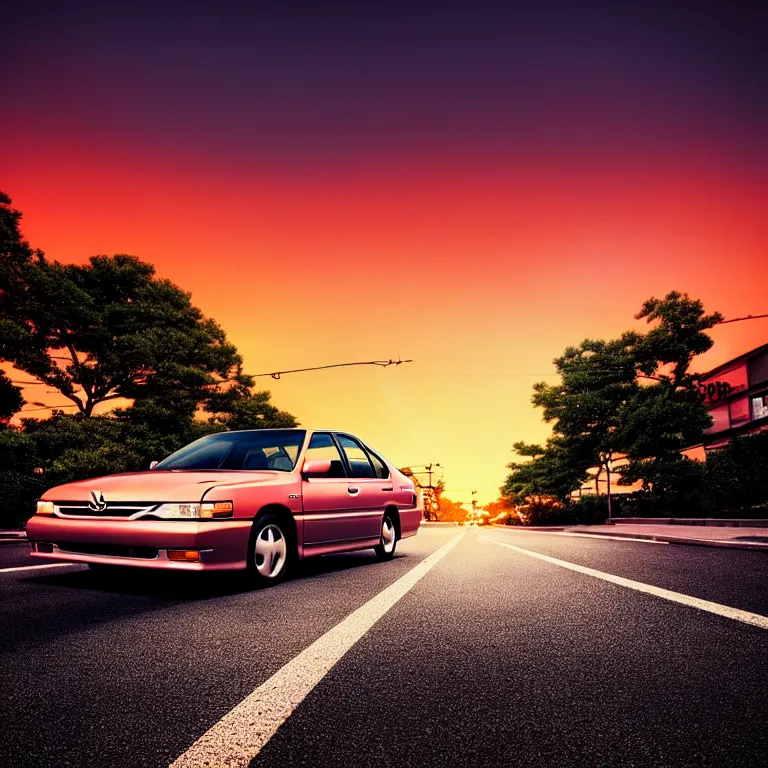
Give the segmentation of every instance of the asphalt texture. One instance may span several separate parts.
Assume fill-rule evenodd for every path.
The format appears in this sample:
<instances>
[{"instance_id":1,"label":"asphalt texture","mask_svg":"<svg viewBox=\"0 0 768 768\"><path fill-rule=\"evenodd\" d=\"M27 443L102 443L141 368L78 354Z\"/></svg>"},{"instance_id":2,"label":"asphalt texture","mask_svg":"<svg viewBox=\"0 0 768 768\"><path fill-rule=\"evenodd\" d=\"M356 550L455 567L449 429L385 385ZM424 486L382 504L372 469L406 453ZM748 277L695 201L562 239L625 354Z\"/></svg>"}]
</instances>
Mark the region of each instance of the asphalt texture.
<instances>
[{"instance_id":1,"label":"asphalt texture","mask_svg":"<svg viewBox=\"0 0 768 768\"><path fill-rule=\"evenodd\" d=\"M401 542L395 560L379 564L369 552L309 560L293 580L270 590L250 590L236 577L133 573L108 579L79 568L0 573L0 763L12 766L167 766L228 711L307 646L458 533L460 543L378 621L309 694L251 763L255 766L763 766L768 749L768 631L576 573L496 545L494 539L623 577L768 616L768 553L557 536L495 529L424 527L416 538ZM31 564L22 544L0 547L0 568Z\"/></svg>"}]
</instances>

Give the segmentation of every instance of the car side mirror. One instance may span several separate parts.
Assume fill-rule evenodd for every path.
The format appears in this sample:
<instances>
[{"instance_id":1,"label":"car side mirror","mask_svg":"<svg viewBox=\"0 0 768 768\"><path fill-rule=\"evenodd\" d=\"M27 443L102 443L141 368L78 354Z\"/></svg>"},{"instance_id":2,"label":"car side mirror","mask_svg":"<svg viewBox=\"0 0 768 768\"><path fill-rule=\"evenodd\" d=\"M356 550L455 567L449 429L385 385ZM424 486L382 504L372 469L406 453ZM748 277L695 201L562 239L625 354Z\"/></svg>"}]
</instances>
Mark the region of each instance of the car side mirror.
<instances>
[{"instance_id":1,"label":"car side mirror","mask_svg":"<svg viewBox=\"0 0 768 768\"><path fill-rule=\"evenodd\" d=\"M304 463L302 474L304 478L312 477L327 476L331 469L331 460L311 460Z\"/></svg>"},{"instance_id":2,"label":"car side mirror","mask_svg":"<svg viewBox=\"0 0 768 768\"><path fill-rule=\"evenodd\" d=\"M149 469L151 470L155 468L158 465L159 461L155 460L154 460L150 462Z\"/></svg>"}]
</instances>

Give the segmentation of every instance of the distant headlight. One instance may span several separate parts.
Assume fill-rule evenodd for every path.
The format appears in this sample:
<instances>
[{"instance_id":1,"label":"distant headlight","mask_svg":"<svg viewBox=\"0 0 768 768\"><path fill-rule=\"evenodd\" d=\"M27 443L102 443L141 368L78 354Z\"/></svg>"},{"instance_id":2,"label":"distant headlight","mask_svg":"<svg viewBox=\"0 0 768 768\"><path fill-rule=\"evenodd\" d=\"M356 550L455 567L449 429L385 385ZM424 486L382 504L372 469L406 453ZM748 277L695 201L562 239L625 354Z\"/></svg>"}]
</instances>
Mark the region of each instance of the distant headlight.
<instances>
[{"instance_id":1,"label":"distant headlight","mask_svg":"<svg viewBox=\"0 0 768 768\"><path fill-rule=\"evenodd\" d=\"M201 505L198 503L170 503L162 505L156 510L151 515L166 519L196 519L200 518L200 509Z\"/></svg>"}]
</instances>

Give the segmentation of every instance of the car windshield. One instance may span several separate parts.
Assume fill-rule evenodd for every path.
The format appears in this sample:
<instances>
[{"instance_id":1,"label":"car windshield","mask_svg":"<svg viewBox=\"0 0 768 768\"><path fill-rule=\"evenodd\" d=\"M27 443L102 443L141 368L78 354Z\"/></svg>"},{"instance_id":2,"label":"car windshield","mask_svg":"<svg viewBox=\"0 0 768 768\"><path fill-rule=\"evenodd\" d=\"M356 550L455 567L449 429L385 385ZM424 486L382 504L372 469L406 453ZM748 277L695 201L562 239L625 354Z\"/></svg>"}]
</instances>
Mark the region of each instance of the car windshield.
<instances>
[{"instance_id":1,"label":"car windshield","mask_svg":"<svg viewBox=\"0 0 768 768\"><path fill-rule=\"evenodd\" d=\"M265 470L290 471L294 468L306 434L306 430L253 430L237 432L225 432L208 435L186 446L165 459L156 466L155 470Z\"/></svg>"}]
</instances>

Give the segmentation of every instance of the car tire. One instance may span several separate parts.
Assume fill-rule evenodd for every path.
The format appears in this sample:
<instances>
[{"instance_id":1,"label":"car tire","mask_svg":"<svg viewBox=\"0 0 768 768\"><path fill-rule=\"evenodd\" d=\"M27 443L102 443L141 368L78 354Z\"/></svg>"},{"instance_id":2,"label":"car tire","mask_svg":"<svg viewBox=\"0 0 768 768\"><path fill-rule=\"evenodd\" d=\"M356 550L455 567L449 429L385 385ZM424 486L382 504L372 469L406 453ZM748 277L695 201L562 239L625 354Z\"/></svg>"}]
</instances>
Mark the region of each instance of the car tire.
<instances>
[{"instance_id":1,"label":"car tire","mask_svg":"<svg viewBox=\"0 0 768 768\"><path fill-rule=\"evenodd\" d=\"M391 560L394 556L397 544L397 528L392 513L386 511L382 519L380 541L379 545L375 546L374 550L378 559L382 561Z\"/></svg>"},{"instance_id":2,"label":"car tire","mask_svg":"<svg viewBox=\"0 0 768 768\"><path fill-rule=\"evenodd\" d=\"M252 582L261 587L273 586L283 581L287 577L295 549L287 523L280 517L273 514L266 514L255 520L249 540L247 568L247 572Z\"/></svg>"}]
</instances>

